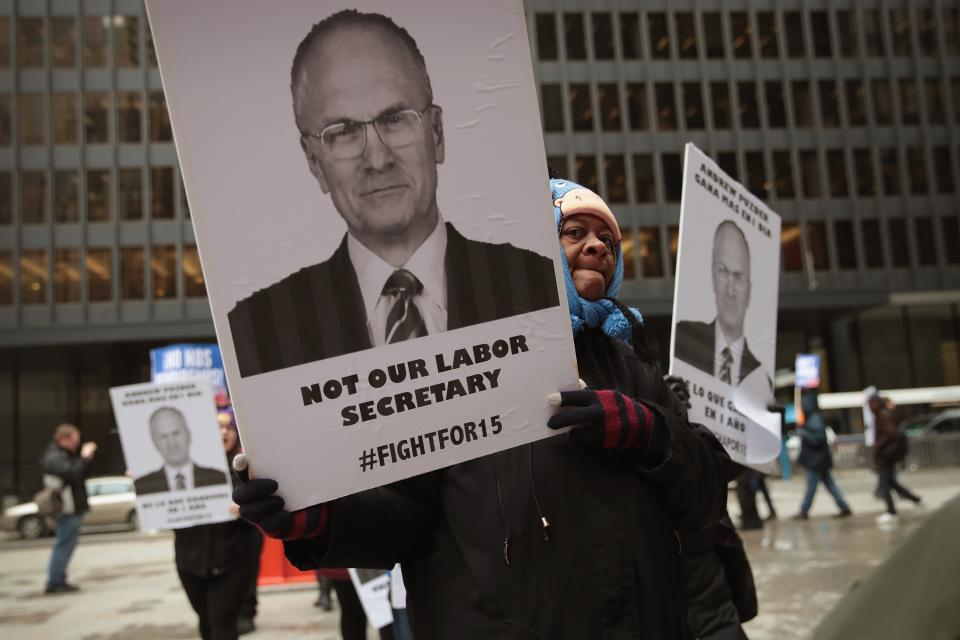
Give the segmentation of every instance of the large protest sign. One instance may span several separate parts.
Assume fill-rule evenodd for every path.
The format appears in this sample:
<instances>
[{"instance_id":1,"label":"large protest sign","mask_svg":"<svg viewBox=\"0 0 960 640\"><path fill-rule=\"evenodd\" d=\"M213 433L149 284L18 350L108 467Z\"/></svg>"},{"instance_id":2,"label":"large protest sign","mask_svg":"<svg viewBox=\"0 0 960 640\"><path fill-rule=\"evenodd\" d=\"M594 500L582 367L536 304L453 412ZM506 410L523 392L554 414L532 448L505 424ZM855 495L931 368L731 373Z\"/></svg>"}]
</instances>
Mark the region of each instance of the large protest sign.
<instances>
[{"instance_id":1,"label":"large protest sign","mask_svg":"<svg viewBox=\"0 0 960 640\"><path fill-rule=\"evenodd\" d=\"M766 410L773 397L773 373L775 356L779 277L780 217L721 169L694 145L687 143L685 159L671 350L671 372L689 380L691 388L691 420L705 425L714 432L736 462L759 466L777 456L780 449L780 416Z\"/></svg>"},{"instance_id":2,"label":"large protest sign","mask_svg":"<svg viewBox=\"0 0 960 640\"><path fill-rule=\"evenodd\" d=\"M230 520L231 490L223 446L219 433L211 387L205 377L159 384L142 384L111 388L110 393L127 468L134 478L139 522L142 529L170 529Z\"/></svg>"},{"instance_id":3,"label":"large protest sign","mask_svg":"<svg viewBox=\"0 0 960 640\"><path fill-rule=\"evenodd\" d=\"M214 319L244 447L255 473L277 479L289 507L302 507L549 436L547 394L575 386L577 376L564 291L559 286L559 254L522 3L424 2L287 0L281 5L254 0L147 0L149 14Z\"/></svg>"}]
</instances>

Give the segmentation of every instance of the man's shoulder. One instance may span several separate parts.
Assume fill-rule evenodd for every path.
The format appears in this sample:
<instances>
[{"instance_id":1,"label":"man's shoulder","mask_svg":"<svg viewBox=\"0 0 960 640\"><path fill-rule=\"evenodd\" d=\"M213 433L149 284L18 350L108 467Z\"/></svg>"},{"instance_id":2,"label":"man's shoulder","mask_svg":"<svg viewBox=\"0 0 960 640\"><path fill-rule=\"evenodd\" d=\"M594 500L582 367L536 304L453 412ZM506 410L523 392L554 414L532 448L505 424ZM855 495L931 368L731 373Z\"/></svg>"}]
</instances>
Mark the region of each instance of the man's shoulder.
<instances>
[{"instance_id":1,"label":"man's shoulder","mask_svg":"<svg viewBox=\"0 0 960 640\"><path fill-rule=\"evenodd\" d=\"M332 279L334 257L332 256L325 261L304 267L274 283L255 291L245 298L237 302L233 309L228 312L228 317L233 317L260 304L265 304L275 297L294 295L295 291L301 287L308 286L311 281L316 280L324 281Z\"/></svg>"},{"instance_id":2,"label":"man's shoulder","mask_svg":"<svg viewBox=\"0 0 960 640\"><path fill-rule=\"evenodd\" d=\"M223 484L227 482L226 475L222 470L200 466L194 463L194 481L195 485L200 486L203 484Z\"/></svg>"},{"instance_id":3,"label":"man's shoulder","mask_svg":"<svg viewBox=\"0 0 960 640\"><path fill-rule=\"evenodd\" d=\"M712 329L712 323L708 323L699 321L687 320L681 320L677 322L676 327L677 334L701 335L710 332Z\"/></svg>"},{"instance_id":4,"label":"man's shoulder","mask_svg":"<svg viewBox=\"0 0 960 640\"><path fill-rule=\"evenodd\" d=\"M138 477L134 478L134 487L137 494L144 493L155 492L163 489L166 485L166 478L162 467Z\"/></svg>"}]
</instances>

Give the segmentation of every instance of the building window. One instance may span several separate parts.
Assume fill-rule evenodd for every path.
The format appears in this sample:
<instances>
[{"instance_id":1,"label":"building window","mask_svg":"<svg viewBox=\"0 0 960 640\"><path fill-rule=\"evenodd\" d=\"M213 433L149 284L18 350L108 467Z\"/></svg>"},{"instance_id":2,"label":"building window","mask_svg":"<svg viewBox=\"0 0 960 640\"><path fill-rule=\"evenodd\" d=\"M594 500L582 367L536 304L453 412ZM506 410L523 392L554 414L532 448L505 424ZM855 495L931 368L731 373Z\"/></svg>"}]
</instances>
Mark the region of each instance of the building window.
<instances>
[{"instance_id":1,"label":"building window","mask_svg":"<svg viewBox=\"0 0 960 640\"><path fill-rule=\"evenodd\" d=\"M148 22L145 27L147 59L151 68L158 68L158 63L154 42L153 42L151 29Z\"/></svg>"},{"instance_id":2,"label":"building window","mask_svg":"<svg viewBox=\"0 0 960 640\"><path fill-rule=\"evenodd\" d=\"M845 91L847 107L848 125L853 126L866 126L865 89L862 80L847 80L845 83Z\"/></svg>"},{"instance_id":3,"label":"building window","mask_svg":"<svg viewBox=\"0 0 960 640\"><path fill-rule=\"evenodd\" d=\"M105 92L87 92L84 98L84 109L85 113L84 120L85 141L89 144L104 143L109 142L109 94Z\"/></svg>"},{"instance_id":4,"label":"building window","mask_svg":"<svg viewBox=\"0 0 960 640\"><path fill-rule=\"evenodd\" d=\"M901 56L910 56L912 52L910 33L910 15L908 9L901 9L897 10L890 10L889 14L894 55Z\"/></svg>"},{"instance_id":5,"label":"building window","mask_svg":"<svg viewBox=\"0 0 960 640\"><path fill-rule=\"evenodd\" d=\"M22 304L41 304L46 302L48 279L47 256L46 249L23 249L20 255L20 296Z\"/></svg>"},{"instance_id":6,"label":"building window","mask_svg":"<svg viewBox=\"0 0 960 640\"><path fill-rule=\"evenodd\" d=\"M676 275L676 268L679 244L679 227L675 225L670 225L668 228L669 248L670 256L670 271L671 275Z\"/></svg>"},{"instance_id":7,"label":"building window","mask_svg":"<svg viewBox=\"0 0 960 640\"><path fill-rule=\"evenodd\" d=\"M689 12L679 12L674 15L677 35L679 57L683 59L694 59L698 57L698 49L697 45L693 14Z\"/></svg>"},{"instance_id":8,"label":"building window","mask_svg":"<svg viewBox=\"0 0 960 640\"><path fill-rule=\"evenodd\" d=\"M754 82L738 82L738 96L741 127L745 129L756 128L760 128L760 120L757 102L756 85Z\"/></svg>"},{"instance_id":9,"label":"building window","mask_svg":"<svg viewBox=\"0 0 960 640\"><path fill-rule=\"evenodd\" d=\"M7 93L0 93L0 146L9 146L11 142L12 122L11 95Z\"/></svg>"},{"instance_id":10,"label":"building window","mask_svg":"<svg viewBox=\"0 0 960 640\"><path fill-rule=\"evenodd\" d=\"M725 53L721 14L718 12L705 12L702 14L703 20L703 26L706 56L711 59L719 59L724 57Z\"/></svg>"},{"instance_id":11,"label":"building window","mask_svg":"<svg viewBox=\"0 0 960 640\"><path fill-rule=\"evenodd\" d=\"M596 159L593 155L579 155L575 157L575 168L576 182L588 188L596 193L600 193L598 171Z\"/></svg>"},{"instance_id":12,"label":"building window","mask_svg":"<svg viewBox=\"0 0 960 640\"><path fill-rule=\"evenodd\" d=\"M944 34L944 44L947 53L953 55L960 53L960 10L956 9L943 9L943 19L942 23Z\"/></svg>"},{"instance_id":13,"label":"building window","mask_svg":"<svg viewBox=\"0 0 960 640\"><path fill-rule=\"evenodd\" d=\"M954 122L960 123L960 78L951 78L951 82L953 101L953 110L954 108L953 118Z\"/></svg>"},{"instance_id":14,"label":"building window","mask_svg":"<svg viewBox=\"0 0 960 640\"><path fill-rule=\"evenodd\" d=\"M564 155L551 155L547 157L548 169L552 170L555 174L561 178L566 178L569 174L569 167L567 157ZM188 212L185 206L184 209L185 217L188 217ZM185 205L186 200L184 196L181 201Z\"/></svg>"},{"instance_id":15,"label":"building window","mask_svg":"<svg viewBox=\"0 0 960 640\"><path fill-rule=\"evenodd\" d=\"M786 114L783 85L780 81L768 81L764 83L765 101L766 105L767 123L770 128L786 128Z\"/></svg>"},{"instance_id":16,"label":"building window","mask_svg":"<svg viewBox=\"0 0 960 640\"><path fill-rule=\"evenodd\" d=\"M0 16L0 68L6 69L10 67L11 59L10 18L6 16Z\"/></svg>"},{"instance_id":17,"label":"building window","mask_svg":"<svg viewBox=\"0 0 960 640\"><path fill-rule=\"evenodd\" d=\"M937 193L942 194L953 194L955 190L953 179L953 165L949 148L945 146L933 148L936 185Z\"/></svg>"},{"instance_id":18,"label":"building window","mask_svg":"<svg viewBox=\"0 0 960 640\"><path fill-rule=\"evenodd\" d=\"M892 95L889 81L885 79L873 79L871 83L873 97L874 119L875 124L880 125L889 125L893 124L893 106Z\"/></svg>"},{"instance_id":19,"label":"building window","mask_svg":"<svg viewBox=\"0 0 960 640\"><path fill-rule=\"evenodd\" d=\"M918 249L917 260L920 266L936 266L937 260L933 221L932 217L921 217L913 219L917 248Z\"/></svg>"},{"instance_id":20,"label":"building window","mask_svg":"<svg viewBox=\"0 0 960 640\"><path fill-rule=\"evenodd\" d=\"M758 29L758 41L760 56L764 58L778 58L778 33L779 29L775 12L757 12L756 16Z\"/></svg>"},{"instance_id":21,"label":"building window","mask_svg":"<svg viewBox=\"0 0 960 640\"><path fill-rule=\"evenodd\" d=\"M88 68L96 68L105 67L107 63L107 51L108 39L106 22L109 18L102 16L84 16L82 20L82 31L83 67Z\"/></svg>"},{"instance_id":22,"label":"building window","mask_svg":"<svg viewBox=\"0 0 960 640\"><path fill-rule=\"evenodd\" d=\"M822 193L817 154L816 149L810 149L806 150L800 150L799 154L800 162L800 172L802 180L804 198L811 199L820 198Z\"/></svg>"},{"instance_id":23,"label":"building window","mask_svg":"<svg viewBox=\"0 0 960 640\"><path fill-rule=\"evenodd\" d=\"M658 129L662 131L677 129L678 125L673 83L655 83L655 94L657 113Z\"/></svg>"},{"instance_id":24,"label":"building window","mask_svg":"<svg viewBox=\"0 0 960 640\"><path fill-rule=\"evenodd\" d=\"M155 167L150 170L151 178L151 219L172 219L174 215L174 200L173 167Z\"/></svg>"},{"instance_id":25,"label":"building window","mask_svg":"<svg viewBox=\"0 0 960 640\"><path fill-rule=\"evenodd\" d=\"M635 242L633 229L628 228L621 228L622 237L621 242L621 251L623 259L623 275L624 279L633 279L636 277L635 260Z\"/></svg>"},{"instance_id":26,"label":"building window","mask_svg":"<svg viewBox=\"0 0 960 640\"><path fill-rule=\"evenodd\" d=\"M150 142L168 142L172 141L172 132L163 92L161 91L152 91L149 96L150 106Z\"/></svg>"},{"instance_id":27,"label":"building window","mask_svg":"<svg viewBox=\"0 0 960 640\"><path fill-rule=\"evenodd\" d=\"M176 247L171 245L153 246L151 254L151 268L153 291L153 298L158 299L165 299L177 297Z\"/></svg>"},{"instance_id":28,"label":"building window","mask_svg":"<svg viewBox=\"0 0 960 640\"><path fill-rule=\"evenodd\" d=\"M112 300L112 248L88 248L86 255L87 299L91 302L100 302Z\"/></svg>"},{"instance_id":29,"label":"building window","mask_svg":"<svg viewBox=\"0 0 960 640\"><path fill-rule=\"evenodd\" d=\"M670 41L667 21L665 13L647 13L648 28L650 36L649 39L651 46L651 54L654 59L670 59Z\"/></svg>"},{"instance_id":30,"label":"building window","mask_svg":"<svg viewBox=\"0 0 960 640\"><path fill-rule=\"evenodd\" d=\"M20 172L20 219L22 224L41 224L47 221L45 192L46 190L46 173L42 170L25 170Z\"/></svg>"},{"instance_id":31,"label":"building window","mask_svg":"<svg viewBox=\"0 0 960 640\"><path fill-rule=\"evenodd\" d=\"M717 163L724 172L734 180L739 181L739 173L736 153L731 151L732 152L720 152L717 156Z\"/></svg>"},{"instance_id":32,"label":"building window","mask_svg":"<svg viewBox=\"0 0 960 640\"><path fill-rule=\"evenodd\" d=\"M118 219L123 221L140 220L143 216L143 199L142 172L140 168L120 168L117 172L118 180L117 191Z\"/></svg>"},{"instance_id":33,"label":"building window","mask_svg":"<svg viewBox=\"0 0 960 640\"><path fill-rule=\"evenodd\" d=\"M619 15L622 51L622 54L625 59L639 59L642 55L642 51L641 34L639 20L639 15L636 13L622 13Z\"/></svg>"},{"instance_id":34,"label":"building window","mask_svg":"<svg viewBox=\"0 0 960 640\"><path fill-rule=\"evenodd\" d=\"M629 126L631 130L647 130L649 127L649 122L646 84L629 84L626 86Z\"/></svg>"},{"instance_id":35,"label":"building window","mask_svg":"<svg viewBox=\"0 0 960 640\"><path fill-rule=\"evenodd\" d=\"M183 264L185 291L186 297L204 297L206 294L205 284L198 251L196 246L185 246L183 253Z\"/></svg>"},{"instance_id":36,"label":"building window","mask_svg":"<svg viewBox=\"0 0 960 640\"><path fill-rule=\"evenodd\" d=\"M122 300L140 300L145 297L144 270L145 265L143 248L137 247L126 247L120 249L120 292Z\"/></svg>"},{"instance_id":37,"label":"building window","mask_svg":"<svg viewBox=\"0 0 960 640\"><path fill-rule=\"evenodd\" d=\"M751 193L762 199L767 199L769 190L771 186L766 176L763 153L758 151L749 151L745 153L745 160L747 175L747 186Z\"/></svg>"},{"instance_id":38,"label":"building window","mask_svg":"<svg viewBox=\"0 0 960 640\"><path fill-rule=\"evenodd\" d=\"M926 56L935 56L937 52L936 21L934 11L929 9L918 9L917 14L917 19L918 39L922 53Z\"/></svg>"},{"instance_id":39,"label":"building window","mask_svg":"<svg viewBox=\"0 0 960 640\"><path fill-rule=\"evenodd\" d=\"M854 165L856 177L857 193L858 196L872 196L876 195L873 170L871 149L867 148L853 149Z\"/></svg>"},{"instance_id":40,"label":"building window","mask_svg":"<svg viewBox=\"0 0 960 640\"><path fill-rule=\"evenodd\" d=\"M905 125L919 124L919 98L915 79L902 79L899 81L901 110L901 122Z\"/></svg>"},{"instance_id":41,"label":"building window","mask_svg":"<svg viewBox=\"0 0 960 640\"><path fill-rule=\"evenodd\" d=\"M680 155L675 153L665 153L661 155L662 172L664 183L664 191L666 202L679 202L681 198L682 188L682 163Z\"/></svg>"},{"instance_id":42,"label":"building window","mask_svg":"<svg viewBox=\"0 0 960 640\"><path fill-rule=\"evenodd\" d=\"M687 129L703 129L705 125L702 90L699 82L690 82L682 84L685 118L685 125Z\"/></svg>"},{"instance_id":43,"label":"building window","mask_svg":"<svg viewBox=\"0 0 960 640\"><path fill-rule=\"evenodd\" d=\"M841 55L846 58L856 57L858 52L858 38L857 17L855 11L843 10L836 13L838 28L838 39Z\"/></svg>"},{"instance_id":44,"label":"building window","mask_svg":"<svg viewBox=\"0 0 960 640\"><path fill-rule=\"evenodd\" d=\"M558 44L556 34L556 21L554 13L537 13L535 17L535 22L537 42L538 56L540 60L548 60L552 61L558 59Z\"/></svg>"},{"instance_id":45,"label":"building window","mask_svg":"<svg viewBox=\"0 0 960 640\"><path fill-rule=\"evenodd\" d=\"M55 68L72 68L76 67L77 55L76 57L77 34L76 20L72 17L64 17L56 16L51 18L51 32L50 55L51 65Z\"/></svg>"},{"instance_id":46,"label":"building window","mask_svg":"<svg viewBox=\"0 0 960 640\"><path fill-rule=\"evenodd\" d=\"M922 195L928 193L928 184L926 170L926 156L922 147L909 147L906 149L907 155L907 165L910 178L910 187L912 195Z\"/></svg>"},{"instance_id":47,"label":"building window","mask_svg":"<svg viewBox=\"0 0 960 640\"><path fill-rule=\"evenodd\" d=\"M734 58L743 59L749 59L752 55L751 38L750 40L751 28L749 21L749 15L745 12L731 12L729 16L731 28L731 39Z\"/></svg>"},{"instance_id":48,"label":"building window","mask_svg":"<svg viewBox=\"0 0 960 640\"><path fill-rule=\"evenodd\" d=\"M80 251L75 248L57 248L54 252L54 267L53 294L55 303L75 303L80 301Z\"/></svg>"},{"instance_id":49,"label":"building window","mask_svg":"<svg viewBox=\"0 0 960 640\"><path fill-rule=\"evenodd\" d=\"M795 126L799 128L808 128L814 126L814 120L812 103L810 85L808 81L793 81L791 85L793 100L793 107Z\"/></svg>"},{"instance_id":50,"label":"building window","mask_svg":"<svg viewBox=\"0 0 960 640\"><path fill-rule=\"evenodd\" d=\"M814 11L810 13L810 22L814 54L818 58L828 58L832 56L832 52L830 26L828 15L825 11Z\"/></svg>"},{"instance_id":51,"label":"building window","mask_svg":"<svg viewBox=\"0 0 960 640\"><path fill-rule=\"evenodd\" d=\"M782 224L781 233L782 267L785 272L799 272L803 270L801 235L799 224L790 222Z\"/></svg>"},{"instance_id":52,"label":"building window","mask_svg":"<svg viewBox=\"0 0 960 640\"><path fill-rule=\"evenodd\" d=\"M598 105L600 112L600 123L602 131L619 131L622 127L621 123L620 108L618 85L614 83L602 83L597 86L598 96Z\"/></svg>"},{"instance_id":53,"label":"building window","mask_svg":"<svg viewBox=\"0 0 960 640\"><path fill-rule=\"evenodd\" d=\"M51 94L51 107L52 115L51 120L52 138L54 144L76 144L78 140L78 128L79 122L77 112L77 95L73 92L56 92Z\"/></svg>"},{"instance_id":54,"label":"building window","mask_svg":"<svg viewBox=\"0 0 960 640\"><path fill-rule=\"evenodd\" d=\"M882 57L885 52L882 21L880 12L875 10L865 10L863 13L864 29L864 39L867 55L873 57Z\"/></svg>"},{"instance_id":55,"label":"building window","mask_svg":"<svg viewBox=\"0 0 960 640\"><path fill-rule=\"evenodd\" d=\"M960 264L960 217L952 216L942 218L943 235L946 261L950 264ZM2 273L0 273L0 278L2 278ZM0 284L1 289L3 284Z\"/></svg>"},{"instance_id":56,"label":"building window","mask_svg":"<svg viewBox=\"0 0 960 640\"><path fill-rule=\"evenodd\" d=\"M117 140L121 143L139 143L141 139L141 121L142 105L140 92L117 92L116 96L117 104Z\"/></svg>"},{"instance_id":57,"label":"building window","mask_svg":"<svg viewBox=\"0 0 960 640\"><path fill-rule=\"evenodd\" d=\"M822 127L840 127L839 100L837 85L834 80L820 80L818 85L820 101L821 123Z\"/></svg>"},{"instance_id":58,"label":"building window","mask_svg":"<svg viewBox=\"0 0 960 640\"><path fill-rule=\"evenodd\" d=\"M787 55L791 58L800 58L805 56L805 50L802 15L801 12L789 11L783 13L786 41Z\"/></svg>"},{"instance_id":59,"label":"building window","mask_svg":"<svg viewBox=\"0 0 960 640\"><path fill-rule=\"evenodd\" d=\"M11 225L13 216L12 191L12 179L10 171L0 171L0 225Z\"/></svg>"},{"instance_id":60,"label":"building window","mask_svg":"<svg viewBox=\"0 0 960 640\"><path fill-rule=\"evenodd\" d=\"M926 92L927 121L932 124L944 124L946 120L945 111L943 100L943 92L941 82L939 78L929 78L924 81Z\"/></svg>"},{"instance_id":61,"label":"building window","mask_svg":"<svg viewBox=\"0 0 960 640\"><path fill-rule=\"evenodd\" d=\"M564 26L566 50L566 56L568 60L586 60L586 48L585 33L583 21L583 15L579 13L566 13L564 16Z\"/></svg>"},{"instance_id":62,"label":"building window","mask_svg":"<svg viewBox=\"0 0 960 640\"><path fill-rule=\"evenodd\" d=\"M624 203L628 202L627 184L625 162L623 155L608 155L604 157L604 163L607 189L606 190L608 203Z\"/></svg>"},{"instance_id":63,"label":"building window","mask_svg":"<svg viewBox=\"0 0 960 640\"><path fill-rule=\"evenodd\" d=\"M646 153L633 155L633 164L635 183L635 189L636 201L639 203L652 203L656 201L656 185L653 159L651 154Z\"/></svg>"},{"instance_id":64,"label":"building window","mask_svg":"<svg viewBox=\"0 0 960 640\"><path fill-rule=\"evenodd\" d=\"M543 127L546 132L563 132L565 127L562 100L562 89L560 84L543 84L541 87L541 96L543 108Z\"/></svg>"},{"instance_id":65,"label":"building window","mask_svg":"<svg viewBox=\"0 0 960 640\"><path fill-rule=\"evenodd\" d=\"M138 67L140 63L139 36L139 20L137 16L115 15L113 19L113 26L115 41L115 63L117 67Z\"/></svg>"},{"instance_id":66,"label":"building window","mask_svg":"<svg viewBox=\"0 0 960 640\"><path fill-rule=\"evenodd\" d=\"M17 41L18 65L20 69L39 68L44 66L44 19L40 17L17 17Z\"/></svg>"},{"instance_id":67,"label":"building window","mask_svg":"<svg viewBox=\"0 0 960 640\"><path fill-rule=\"evenodd\" d=\"M776 187L776 197L780 199L791 199L795 197L795 192L790 151L774 151L772 155L774 174L774 179Z\"/></svg>"},{"instance_id":68,"label":"building window","mask_svg":"<svg viewBox=\"0 0 960 640\"><path fill-rule=\"evenodd\" d=\"M846 168L845 155L843 149L832 149L827 151L827 169L829 177L830 187L830 196L836 198L848 197L849 193Z\"/></svg>"},{"instance_id":69,"label":"building window","mask_svg":"<svg viewBox=\"0 0 960 640\"><path fill-rule=\"evenodd\" d=\"M852 221L847 220L835 220L833 223L833 228L837 254L837 266L842 270L852 270L857 268L857 253Z\"/></svg>"},{"instance_id":70,"label":"building window","mask_svg":"<svg viewBox=\"0 0 960 640\"><path fill-rule=\"evenodd\" d=\"M79 221L79 174L77 170L70 169L68 170L58 170L54 172L54 191L53 196L54 220L58 223L75 223Z\"/></svg>"},{"instance_id":71,"label":"building window","mask_svg":"<svg viewBox=\"0 0 960 640\"><path fill-rule=\"evenodd\" d=\"M10 306L13 302L13 267L12 252L0 250L0 306Z\"/></svg>"},{"instance_id":72,"label":"building window","mask_svg":"<svg viewBox=\"0 0 960 640\"><path fill-rule=\"evenodd\" d=\"M895 196L901 194L901 183L899 170L898 153L896 148L885 148L881 150L881 174L883 182L884 191L884 195L889 196Z\"/></svg>"},{"instance_id":73,"label":"building window","mask_svg":"<svg viewBox=\"0 0 960 640\"><path fill-rule=\"evenodd\" d=\"M594 57L598 60L609 60L614 58L614 47L612 17L610 13L593 13L591 16L594 51Z\"/></svg>"},{"instance_id":74,"label":"building window","mask_svg":"<svg viewBox=\"0 0 960 640\"><path fill-rule=\"evenodd\" d=\"M867 268L875 269L884 267L883 251L883 245L879 221L875 219L870 219L866 220L861 220L861 233L863 242L865 262Z\"/></svg>"},{"instance_id":75,"label":"building window","mask_svg":"<svg viewBox=\"0 0 960 640\"><path fill-rule=\"evenodd\" d=\"M659 233L659 227L643 227L638 230L639 251L643 269L643 276L646 278L659 278L663 277L662 251Z\"/></svg>"},{"instance_id":76,"label":"building window","mask_svg":"<svg viewBox=\"0 0 960 640\"><path fill-rule=\"evenodd\" d=\"M732 126L732 111L731 98L728 84L724 81L710 82L710 96L713 109L713 128L718 129L730 129Z\"/></svg>"},{"instance_id":77,"label":"building window","mask_svg":"<svg viewBox=\"0 0 960 640\"><path fill-rule=\"evenodd\" d=\"M573 131L593 131L593 124L592 107L590 98L589 85L585 83L579 84L570 84L568 94L573 126Z\"/></svg>"},{"instance_id":78,"label":"building window","mask_svg":"<svg viewBox=\"0 0 960 640\"><path fill-rule=\"evenodd\" d=\"M888 238L890 242L892 266L899 268L910 267L909 244L906 219L902 218L891 218L887 220L887 224Z\"/></svg>"},{"instance_id":79,"label":"building window","mask_svg":"<svg viewBox=\"0 0 960 640\"><path fill-rule=\"evenodd\" d=\"M87 171L87 222L106 222L110 220L110 169L93 169Z\"/></svg>"},{"instance_id":80,"label":"building window","mask_svg":"<svg viewBox=\"0 0 960 640\"><path fill-rule=\"evenodd\" d=\"M807 223L807 240L813 264L813 268L818 271L830 270L830 264L829 253L826 234L826 224L822 221L812 221Z\"/></svg>"},{"instance_id":81,"label":"building window","mask_svg":"<svg viewBox=\"0 0 960 640\"><path fill-rule=\"evenodd\" d=\"M44 126L45 118L45 112L44 95L40 93L19 93L19 139L21 145L42 145L46 143Z\"/></svg>"}]
</instances>

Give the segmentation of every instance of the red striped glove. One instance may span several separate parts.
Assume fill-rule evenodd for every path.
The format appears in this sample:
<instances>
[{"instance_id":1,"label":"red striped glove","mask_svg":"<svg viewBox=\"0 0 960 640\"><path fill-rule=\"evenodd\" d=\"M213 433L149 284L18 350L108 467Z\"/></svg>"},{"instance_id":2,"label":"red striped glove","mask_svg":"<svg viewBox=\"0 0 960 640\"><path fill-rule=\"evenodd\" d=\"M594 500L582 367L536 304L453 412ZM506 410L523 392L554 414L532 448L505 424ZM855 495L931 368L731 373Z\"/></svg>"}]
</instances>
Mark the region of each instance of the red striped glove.
<instances>
[{"instance_id":1,"label":"red striped glove","mask_svg":"<svg viewBox=\"0 0 960 640\"><path fill-rule=\"evenodd\" d=\"M233 492L233 500L239 507L240 516L261 530L266 536L283 540L293 540L324 535L328 529L330 517L330 511L328 503L322 503L292 512L285 509L283 498L274 494L279 486L274 479L256 478L238 485Z\"/></svg>"},{"instance_id":2,"label":"red striped glove","mask_svg":"<svg viewBox=\"0 0 960 640\"><path fill-rule=\"evenodd\" d=\"M548 427L555 429L577 425L571 432L571 437L582 444L596 448L632 450L646 450L650 444L655 418L652 410L643 403L612 390L584 390L559 392L551 395L551 402L557 406L569 408L554 415L548 420Z\"/></svg>"}]
</instances>

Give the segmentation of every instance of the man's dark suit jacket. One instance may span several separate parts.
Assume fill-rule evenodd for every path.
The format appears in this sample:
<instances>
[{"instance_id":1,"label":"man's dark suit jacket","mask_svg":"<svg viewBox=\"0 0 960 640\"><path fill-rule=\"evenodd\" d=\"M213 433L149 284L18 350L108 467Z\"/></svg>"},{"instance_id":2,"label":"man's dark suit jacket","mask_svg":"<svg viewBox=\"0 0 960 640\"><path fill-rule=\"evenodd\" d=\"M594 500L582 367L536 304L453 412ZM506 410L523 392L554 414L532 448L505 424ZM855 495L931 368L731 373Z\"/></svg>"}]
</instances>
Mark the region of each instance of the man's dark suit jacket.
<instances>
[{"instance_id":1,"label":"man's dark suit jacket","mask_svg":"<svg viewBox=\"0 0 960 640\"><path fill-rule=\"evenodd\" d=\"M142 495L170 491L165 472L163 467L157 470L140 477L134 480L135 491L137 495ZM194 488L218 485L228 483L226 474L220 470L198 466L194 462L193 471Z\"/></svg>"},{"instance_id":2,"label":"man's dark suit jacket","mask_svg":"<svg viewBox=\"0 0 960 640\"><path fill-rule=\"evenodd\" d=\"M716 320L710 323L706 323L695 321L681 321L676 324L675 357L709 374L714 375L715 355ZM761 364L749 350L745 339L740 365L740 371L737 385Z\"/></svg>"},{"instance_id":3,"label":"man's dark suit jacket","mask_svg":"<svg viewBox=\"0 0 960 640\"><path fill-rule=\"evenodd\" d=\"M327 261L302 269L239 302L228 315L241 376L246 377L370 348L366 313L356 274L349 257L345 236L339 247ZM493 244L470 240L460 234L447 222L447 239L445 263L447 295L447 329L451 330L555 306L559 301L552 260L509 244Z\"/></svg>"}]
</instances>

